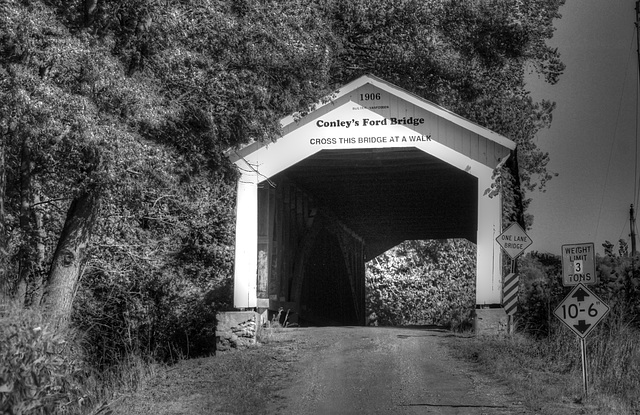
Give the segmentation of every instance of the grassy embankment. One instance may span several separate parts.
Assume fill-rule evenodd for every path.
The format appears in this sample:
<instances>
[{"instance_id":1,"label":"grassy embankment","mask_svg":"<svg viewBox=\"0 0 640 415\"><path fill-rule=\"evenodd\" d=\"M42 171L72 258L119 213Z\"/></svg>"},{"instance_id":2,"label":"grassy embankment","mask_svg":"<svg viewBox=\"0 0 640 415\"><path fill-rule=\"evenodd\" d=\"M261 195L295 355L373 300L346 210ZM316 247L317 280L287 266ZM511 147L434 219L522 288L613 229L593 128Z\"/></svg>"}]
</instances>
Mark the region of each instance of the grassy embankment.
<instances>
[{"instance_id":1,"label":"grassy embankment","mask_svg":"<svg viewBox=\"0 0 640 415\"><path fill-rule=\"evenodd\" d=\"M255 413L255 408L263 408L272 400L280 382L288 376L288 359L296 346L287 342L280 328L261 329L259 340L263 346L239 352L221 354L212 359L207 358L180 360L173 365L159 364L132 353L121 360L119 364L99 369L88 359L83 349L82 333L70 328L58 330L37 311L11 308L0 313L0 414L46 415L83 414L91 415L124 414L130 415L172 413L172 405L177 412L195 414L224 413L230 414ZM137 394L146 399L129 399Z\"/></svg>"},{"instance_id":2,"label":"grassy embankment","mask_svg":"<svg viewBox=\"0 0 640 415\"><path fill-rule=\"evenodd\" d=\"M569 414L610 414L623 415L640 413L640 331L622 323L622 316L608 316L609 321L596 328L587 338L588 384L588 397L584 400L582 378L581 355L578 338L559 322L553 323L551 336L544 339L537 339L518 333L512 336L496 337L484 337L462 336L449 343L455 355L476 363L479 370L509 385L528 408L542 414L556 415Z\"/></svg>"},{"instance_id":3,"label":"grassy embankment","mask_svg":"<svg viewBox=\"0 0 640 415\"><path fill-rule=\"evenodd\" d=\"M284 382L290 382L291 373L288 369L291 361L295 359L296 344L290 340L281 328L261 328L258 334L259 345L247 349L230 351L218 354L213 358L200 358L183 360L167 368L158 375L146 382L145 387L139 389L136 394L124 393L110 404L113 415L132 415L178 413L186 413L194 415L217 414L251 414L266 413L267 405L274 405L273 410L277 411L278 403L278 391Z\"/></svg>"}]
</instances>

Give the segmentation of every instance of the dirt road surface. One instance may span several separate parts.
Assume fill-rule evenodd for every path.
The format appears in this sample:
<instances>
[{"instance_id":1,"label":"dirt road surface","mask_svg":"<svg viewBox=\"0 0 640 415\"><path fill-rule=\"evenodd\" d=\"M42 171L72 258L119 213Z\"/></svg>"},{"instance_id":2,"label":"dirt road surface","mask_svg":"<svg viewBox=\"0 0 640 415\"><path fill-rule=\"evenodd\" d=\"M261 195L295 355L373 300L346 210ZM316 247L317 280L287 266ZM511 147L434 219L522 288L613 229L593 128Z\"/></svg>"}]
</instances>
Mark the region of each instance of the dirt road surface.
<instances>
[{"instance_id":1,"label":"dirt road surface","mask_svg":"<svg viewBox=\"0 0 640 415\"><path fill-rule=\"evenodd\" d=\"M138 391L117 396L101 414L130 415L300 415L442 414L487 415L529 414L520 402L503 386L473 370L472 364L450 357L448 342L463 342L472 340L437 328L326 327L322 328L289 328L272 332L273 336L259 347L221 353L215 356L181 361L152 377Z\"/></svg>"},{"instance_id":2,"label":"dirt road surface","mask_svg":"<svg viewBox=\"0 0 640 415\"><path fill-rule=\"evenodd\" d=\"M271 414L323 414L527 414L526 409L499 384L472 371L469 363L463 362L450 357L444 344L452 334L442 329L430 328L332 327L322 328L304 328L287 330L300 346L293 366L295 374L279 393L281 398L265 411Z\"/></svg>"}]
</instances>

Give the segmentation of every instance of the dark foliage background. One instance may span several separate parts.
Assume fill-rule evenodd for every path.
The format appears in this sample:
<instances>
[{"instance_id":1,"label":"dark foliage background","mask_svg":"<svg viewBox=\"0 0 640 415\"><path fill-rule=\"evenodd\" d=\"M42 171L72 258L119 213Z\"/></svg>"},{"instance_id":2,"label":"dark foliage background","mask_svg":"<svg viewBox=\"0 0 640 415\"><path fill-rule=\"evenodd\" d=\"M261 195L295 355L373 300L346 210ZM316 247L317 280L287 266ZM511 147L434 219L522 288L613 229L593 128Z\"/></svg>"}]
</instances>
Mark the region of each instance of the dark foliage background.
<instances>
[{"instance_id":1,"label":"dark foliage background","mask_svg":"<svg viewBox=\"0 0 640 415\"><path fill-rule=\"evenodd\" d=\"M366 269L366 302L369 325L441 325L457 329L470 328L475 307L476 246L464 239L445 240L406 241L368 262Z\"/></svg>"},{"instance_id":2,"label":"dark foliage background","mask_svg":"<svg viewBox=\"0 0 640 415\"><path fill-rule=\"evenodd\" d=\"M540 337L548 337L559 328L559 322L552 312L569 292L572 287L564 287L562 283L562 258L556 255L532 252L519 259L519 268L520 280L519 309L516 316L520 328L530 334ZM597 283L588 287L611 307L610 316L602 321L604 327L621 324L640 328L640 267L638 254L631 256L625 240L619 240L619 251L614 253L613 246L608 240L604 242L605 256L596 256Z\"/></svg>"}]
</instances>

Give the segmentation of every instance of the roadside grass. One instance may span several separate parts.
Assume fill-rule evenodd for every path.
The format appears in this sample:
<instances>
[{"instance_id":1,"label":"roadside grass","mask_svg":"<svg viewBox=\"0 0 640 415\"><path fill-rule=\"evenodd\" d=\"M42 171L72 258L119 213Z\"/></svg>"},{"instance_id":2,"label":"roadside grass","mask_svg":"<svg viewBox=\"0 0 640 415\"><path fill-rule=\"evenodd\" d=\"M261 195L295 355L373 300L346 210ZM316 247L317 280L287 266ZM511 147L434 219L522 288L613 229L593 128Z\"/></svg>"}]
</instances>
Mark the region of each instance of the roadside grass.
<instances>
[{"instance_id":1,"label":"roadside grass","mask_svg":"<svg viewBox=\"0 0 640 415\"><path fill-rule=\"evenodd\" d=\"M640 330L624 323L623 316L615 315L610 323L596 333L588 348L588 353L594 388L607 394L615 396L623 401L632 403L636 414L640 412Z\"/></svg>"},{"instance_id":2,"label":"roadside grass","mask_svg":"<svg viewBox=\"0 0 640 415\"><path fill-rule=\"evenodd\" d=\"M488 374L509 386L522 400L529 409L542 414L605 414L628 415L640 413L640 331L620 322L616 315L608 323L596 328L587 339L588 383L588 397L584 400L583 393L581 354L578 338L558 322L553 324L551 336L544 339L536 339L520 332L510 336L482 336L474 337L461 335L449 343L454 355L474 363L481 372Z\"/></svg>"},{"instance_id":3,"label":"roadside grass","mask_svg":"<svg viewBox=\"0 0 640 415\"><path fill-rule=\"evenodd\" d=\"M197 414L243 414L262 413L266 405L277 399L277 393L281 380L288 379L290 362L297 346L290 339L286 328L276 322L260 329L257 345L248 349L222 353L214 358L179 359L172 365L162 364L134 353L123 355L119 362L97 370L88 358L82 333L72 328L60 330L50 324L40 310L32 310L15 307L4 307L0 314L0 414L48 414L91 415L117 413L129 415L182 413ZM131 399L142 394L146 399Z\"/></svg>"},{"instance_id":4,"label":"roadside grass","mask_svg":"<svg viewBox=\"0 0 640 415\"><path fill-rule=\"evenodd\" d=\"M182 360L163 370L144 387L134 393L128 394L109 405L114 415L171 414L183 413L192 415L217 414L264 414L268 405L278 406L278 393L284 381L291 377L290 362L297 346L288 339L287 330L278 327L277 331L269 331L266 335L268 341L242 350L232 350L217 354L215 357Z\"/></svg>"},{"instance_id":5,"label":"roadside grass","mask_svg":"<svg viewBox=\"0 0 640 415\"><path fill-rule=\"evenodd\" d=\"M131 394L144 387L161 373L169 367L165 364L149 361L137 355L130 354L123 358L121 362L100 373L96 383L96 394L101 404L98 408L93 410L90 414L99 413L101 409L108 406L110 402L126 394Z\"/></svg>"},{"instance_id":6,"label":"roadside grass","mask_svg":"<svg viewBox=\"0 0 640 415\"><path fill-rule=\"evenodd\" d=\"M284 309L281 307L277 313L272 318L272 320L266 322L266 324L259 326L256 333L256 341L260 344L266 344L283 341L286 337L285 332L285 328L290 327L288 319L290 310L287 310L286 314L282 316Z\"/></svg>"},{"instance_id":7,"label":"roadside grass","mask_svg":"<svg viewBox=\"0 0 640 415\"><path fill-rule=\"evenodd\" d=\"M259 327L256 333L256 339L259 344L268 344L276 342L281 342L286 338L286 334L285 330L282 326L276 325L278 326L273 326Z\"/></svg>"}]
</instances>

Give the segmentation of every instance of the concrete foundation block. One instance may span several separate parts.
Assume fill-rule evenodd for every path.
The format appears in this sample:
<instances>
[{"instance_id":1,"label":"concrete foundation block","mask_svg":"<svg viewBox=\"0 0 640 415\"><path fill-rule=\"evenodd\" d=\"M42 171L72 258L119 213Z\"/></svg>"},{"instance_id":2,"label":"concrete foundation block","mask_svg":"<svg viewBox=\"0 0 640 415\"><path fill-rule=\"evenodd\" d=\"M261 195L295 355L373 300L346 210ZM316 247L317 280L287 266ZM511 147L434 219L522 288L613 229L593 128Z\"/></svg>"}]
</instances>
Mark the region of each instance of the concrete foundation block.
<instances>
[{"instance_id":1,"label":"concrete foundation block","mask_svg":"<svg viewBox=\"0 0 640 415\"><path fill-rule=\"evenodd\" d=\"M503 308L483 308L475 310L474 329L476 335L504 335L508 333L508 317Z\"/></svg>"}]
</instances>

